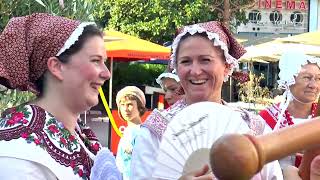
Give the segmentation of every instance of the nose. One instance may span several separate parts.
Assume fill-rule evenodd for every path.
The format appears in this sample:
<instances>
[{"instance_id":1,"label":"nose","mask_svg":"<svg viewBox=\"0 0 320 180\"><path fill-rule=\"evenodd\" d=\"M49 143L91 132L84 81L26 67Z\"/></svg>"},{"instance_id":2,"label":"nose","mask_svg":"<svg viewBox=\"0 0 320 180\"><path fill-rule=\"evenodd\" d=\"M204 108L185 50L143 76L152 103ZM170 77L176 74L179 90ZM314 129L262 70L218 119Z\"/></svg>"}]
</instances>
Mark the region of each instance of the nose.
<instances>
[{"instance_id":1,"label":"nose","mask_svg":"<svg viewBox=\"0 0 320 180\"><path fill-rule=\"evenodd\" d=\"M202 71L202 70L201 66L197 63L193 63L190 68L190 74L193 75L200 75Z\"/></svg>"},{"instance_id":2,"label":"nose","mask_svg":"<svg viewBox=\"0 0 320 180\"><path fill-rule=\"evenodd\" d=\"M131 110L130 106L128 105L125 106L125 111L128 112L132 111Z\"/></svg>"},{"instance_id":3,"label":"nose","mask_svg":"<svg viewBox=\"0 0 320 180\"><path fill-rule=\"evenodd\" d=\"M104 64L102 68L102 70L100 74L100 77L105 80L109 80L111 76L111 74L106 65Z\"/></svg>"},{"instance_id":4,"label":"nose","mask_svg":"<svg viewBox=\"0 0 320 180\"><path fill-rule=\"evenodd\" d=\"M170 100L172 97L172 93L167 91L165 94L165 97L164 97L166 101Z\"/></svg>"}]
</instances>

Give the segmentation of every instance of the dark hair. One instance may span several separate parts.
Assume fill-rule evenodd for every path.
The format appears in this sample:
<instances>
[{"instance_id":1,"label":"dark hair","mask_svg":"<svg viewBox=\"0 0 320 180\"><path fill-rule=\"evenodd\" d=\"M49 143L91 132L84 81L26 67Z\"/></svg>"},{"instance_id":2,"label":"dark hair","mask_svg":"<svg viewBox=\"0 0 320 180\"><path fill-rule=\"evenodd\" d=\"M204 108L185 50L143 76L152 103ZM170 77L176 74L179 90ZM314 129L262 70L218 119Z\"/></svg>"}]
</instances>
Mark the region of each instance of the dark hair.
<instances>
[{"instance_id":1,"label":"dark hair","mask_svg":"<svg viewBox=\"0 0 320 180\"><path fill-rule=\"evenodd\" d=\"M192 36L193 37L196 36L204 37L205 38L209 40L210 41L210 39L208 37L207 33L204 32L200 33L196 33L193 35L191 35L189 32L187 33L183 36L181 38L179 42L176 50L176 54L175 59L176 57L175 65L177 67L178 60L177 62L178 53L180 49L181 42L182 42L186 39ZM222 49L220 48L217 49L221 50L223 59L225 60L225 57ZM215 45L214 47L216 47Z\"/></svg>"},{"instance_id":2,"label":"dark hair","mask_svg":"<svg viewBox=\"0 0 320 180\"><path fill-rule=\"evenodd\" d=\"M68 63L71 56L76 53L80 51L84 45L87 40L92 37L96 36L103 37L103 32L99 30L99 28L95 25L87 25L89 26L85 26L82 34L80 35L78 40L68 49L60 55L57 58L63 63ZM38 97L42 96L44 91L45 84L46 78L46 72L41 75L41 76L35 83L37 91L39 92Z\"/></svg>"},{"instance_id":3,"label":"dark hair","mask_svg":"<svg viewBox=\"0 0 320 180\"><path fill-rule=\"evenodd\" d=\"M140 117L144 115L144 114L147 110L147 109L142 103L139 98L133 95L129 94L128 95L124 95L122 98L126 97L127 98L130 100L133 100L137 102L137 105Z\"/></svg>"}]
</instances>

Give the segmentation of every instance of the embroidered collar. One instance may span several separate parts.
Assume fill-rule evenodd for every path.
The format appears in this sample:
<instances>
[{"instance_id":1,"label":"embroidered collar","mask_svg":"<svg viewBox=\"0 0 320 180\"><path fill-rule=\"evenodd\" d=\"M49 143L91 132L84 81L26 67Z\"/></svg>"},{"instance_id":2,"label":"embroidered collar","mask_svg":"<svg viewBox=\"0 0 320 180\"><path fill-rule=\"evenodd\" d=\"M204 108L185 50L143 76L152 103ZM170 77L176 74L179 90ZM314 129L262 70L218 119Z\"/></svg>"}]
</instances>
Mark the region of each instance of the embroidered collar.
<instances>
[{"instance_id":1,"label":"embroidered collar","mask_svg":"<svg viewBox=\"0 0 320 180\"><path fill-rule=\"evenodd\" d=\"M79 143L78 139L73 135L51 114L40 107L33 105L26 105L10 109L5 116L0 122L0 141L4 140L8 141L21 138L25 139L28 144L33 144L40 147L44 150L58 163L64 166L71 168L75 175L79 175L83 179L88 179L90 175L90 170L93 164L93 163L84 149Z\"/></svg>"},{"instance_id":2,"label":"embroidered collar","mask_svg":"<svg viewBox=\"0 0 320 180\"><path fill-rule=\"evenodd\" d=\"M294 125L293 119L288 110L286 108L284 115L285 120L282 124L281 122L280 128L282 128L288 126ZM316 103L312 103L311 110L311 118L314 118L316 113L317 108L317 104Z\"/></svg>"}]
</instances>

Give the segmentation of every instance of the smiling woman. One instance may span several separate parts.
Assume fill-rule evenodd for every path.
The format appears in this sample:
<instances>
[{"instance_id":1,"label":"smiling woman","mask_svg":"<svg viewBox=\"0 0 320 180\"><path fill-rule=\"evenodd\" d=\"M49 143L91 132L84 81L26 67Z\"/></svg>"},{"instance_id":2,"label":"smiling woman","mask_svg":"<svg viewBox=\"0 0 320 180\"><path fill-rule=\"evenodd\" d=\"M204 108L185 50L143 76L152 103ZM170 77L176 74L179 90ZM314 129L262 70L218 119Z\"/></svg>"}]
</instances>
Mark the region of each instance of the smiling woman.
<instances>
[{"instance_id":1,"label":"smiling woman","mask_svg":"<svg viewBox=\"0 0 320 180\"><path fill-rule=\"evenodd\" d=\"M197 103L208 101L211 103L218 103L218 106L222 106L238 113L240 121L249 129L251 134L256 135L265 133L270 130L264 123L262 119L242 109L235 109L229 106L221 97L221 91L223 82L232 74L234 68L238 66L238 60L245 52L244 48L239 44L228 29L221 22L211 21L213 22L202 23L183 27L172 43L171 68L175 69L179 78L185 94L184 98L178 101L169 108L161 112L154 110L142 126L139 134L136 139L136 144L133 151L131 168L132 174L131 179L137 180L159 178L154 172L158 172L157 165L163 163L158 155L162 153L167 153L168 149L162 149L164 140L163 133L168 132L178 132L178 127L174 126L170 126L167 131L168 124L177 122L176 116L184 109L188 106ZM266 179L282 180L282 175L278 162L272 162L264 167L254 178L268 180ZM205 165L206 161L201 161L204 167L202 173L182 172L177 173L181 176L181 180L191 179L193 177L200 177L200 179L208 179L212 180L213 174L206 174L208 169ZM180 179L174 175L166 173L166 177L171 177L171 179ZM215 119L218 123L227 120L226 119ZM191 114L198 114L195 109ZM188 125L187 120L184 126ZM235 129L234 133L240 130ZM207 131L206 133L216 133Z\"/></svg>"},{"instance_id":2,"label":"smiling woman","mask_svg":"<svg viewBox=\"0 0 320 180\"><path fill-rule=\"evenodd\" d=\"M0 166L1 172L0 179L46 179L50 180L63 179L89 179L95 156L101 147L93 132L80 121L79 115L98 103L98 90L103 83L110 78L110 73L104 63L106 57L102 32L98 29L94 23L83 23L65 18L46 14L33 14L29 16L12 18L0 37L0 83L9 88L32 91L37 94L37 98L33 101L8 110L0 120ZM110 169L112 173L120 179L119 172L115 169ZM111 160L106 163L114 163L114 157L107 153Z\"/></svg>"},{"instance_id":3,"label":"smiling woman","mask_svg":"<svg viewBox=\"0 0 320 180\"><path fill-rule=\"evenodd\" d=\"M320 59L310 56L305 55L303 52L295 51L288 51L281 56L279 63L280 72L279 75L279 88L286 90L283 95L285 100L280 103L275 104L260 112L260 116L265 119L267 123L272 129L277 130L284 127L305 122L314 117L315 118L317 106L316 101L320 92ZM281 167L285 168L292 165L299 167L301 160L301 153L296 155L288 156L280 161Z\"/></svg>"}]
</instances>

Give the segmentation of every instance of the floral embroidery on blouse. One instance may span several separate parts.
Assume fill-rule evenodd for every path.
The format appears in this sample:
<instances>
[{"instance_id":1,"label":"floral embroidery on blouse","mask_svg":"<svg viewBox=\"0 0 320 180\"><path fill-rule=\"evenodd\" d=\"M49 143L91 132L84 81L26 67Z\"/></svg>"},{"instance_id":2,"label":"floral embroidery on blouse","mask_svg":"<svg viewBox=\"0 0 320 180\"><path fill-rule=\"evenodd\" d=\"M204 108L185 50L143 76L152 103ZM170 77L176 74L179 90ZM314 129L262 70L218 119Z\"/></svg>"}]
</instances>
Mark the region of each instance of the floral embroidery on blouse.
<instances>
[{"instance_id":1,"label":"floral embroidery on blouse","mask_svg":"<svg viewBox=\"0 0 320 180\"><path fill-rule=\"evenodd\" d=\"M57 162L66 167L72 168L74 174L77 175L83 179L89 179L91 169L93 162L81 146L77 138L73 135L51 114L39 107L34 105L24 105L9 109L0 120L0 140L4 140L9 141L13 139L24 138L28 144L33 143L48 152L49 155ZM83 138L83 142L88 141L92 148L88 147L91 149L100 150L100 145L98 141L91 142L88 137ZM93 133L92 131L92 137L95 137ZM91 131L88 127L87 129ZM77 133L83 135L79 132Z\"/></svg>"},{"instance_id":2,"label":"floral embroidery on blouse","mask_svg":"<svg viewBox=\"0 0 320 180\"><path fill-rule=\"evenodd\" d=\"M0 126L1 128L5 128L10 127L10 128L18 125L26 125L30 122L26 119L28 119L30 115L31 114L25 106L21 106L23 107L12 108L9 110L11 113L6 115L4 118L0 120Z\"/></svg>"},{"instance_id":3,"label":"floral embroidery on blouse","mask_svg":"<svg viewBox=\"0 0 320 180\"><path fill-rule=\"evenodd\" d=\"M46 127L44 128L47 133L50 137L51 138L59 143L60 148L66 148L72 153L77 149L79 148L79 144L74 135L70 135L72 134L65 128L64 127L62 123L57 121L51 114L49 114L50 118L46 123L45 125Z\"/></svg>"}]
</instances>

